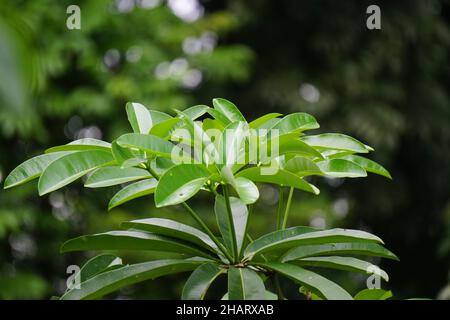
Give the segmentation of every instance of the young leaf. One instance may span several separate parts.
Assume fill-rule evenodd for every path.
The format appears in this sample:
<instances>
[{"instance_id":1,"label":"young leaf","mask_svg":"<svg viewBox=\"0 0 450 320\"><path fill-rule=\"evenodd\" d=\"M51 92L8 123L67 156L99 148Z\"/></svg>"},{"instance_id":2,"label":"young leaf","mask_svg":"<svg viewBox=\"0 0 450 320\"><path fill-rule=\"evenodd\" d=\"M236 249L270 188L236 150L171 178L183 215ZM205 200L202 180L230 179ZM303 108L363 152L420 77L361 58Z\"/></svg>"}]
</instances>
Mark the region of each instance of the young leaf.
<instances>
[{"instance_id":1,"label":"young leaf","mask_svg":"<svg viewBox=\"0 0 450 320\"><path fill-rule=\"evenodd\" d=\"M54 152L56 153L45 154L34 157L24 162L15 168L6 178L4 184L5 189L20 185L32 180L40 176L43 171L54 161L73 152Z\"/></svg>"},{"instance_id":2,"label":"young leaf","mask_svg":"<svg viewBox=\"0 0 450 320\"><path fill-rule=\"evenodd\" d=\"M309 245L299 246L291 249L284 254L280 261L284 262L313 256L334 255L350 255L373 256L391 259L399 261L398 257L393 253L382 246L376 243L350 242L348 243L332 243L320 245Z\"/></svg>"},{"instance_id":3,"label":"young leaf","mask_svg":"<svg viewBox=\"0 0 450 320\"><path fill-rule=\"evenodd\" d=\"M352 296L341 287L334 282L329 280L322 276L313 272L292 264L276 262L268 262L264 263L258 263L255 265L261 266L281 274L309 288L314 292L327 299L332 300L352 300Z\"/></svg>"},{"instance_id":4,"label":"young leaf","mask_svg":"<svg viewBox=\"0 0 450 320\"><path fill-rule=\"evenodd\" d=\"M130 124L132 128L135 133L142 133L147 134L152 126L153 125L151 116L149 111L146 107L139 103L128 102L126 106L126 110Z\"/></svg>"},{"instance_id":5,"label":"young leaf","mask_svg":"<svg viewBox=\"0 0 450 320\"><path fill-rule=\"evenodd\" d=\"M246 178L242 177L238 177L234 179L234 181L233 187L234 187L240 199L245 204L250 204L254 203L258 200L259 196L259 191L256 185L250 180Z\"/></svg>"},{"instance_id":6,"label":"young leaf","mask_svg":"<svg viewBox=\"0 0 450 320\"><path fill-rule=\"evenodd\" d=\"M233 219L234 231L236 238L238 252L240 252L245 239L245 234L247 226L248 218L248 211L246 206L240 199L233 197L229 197L230 205ZM232 250L233 246L232 244L231 233L229 228L228 217L227 209L224 196L218 195L217 194L214 208L218 225L223 238L224 242L228 249Z\"/></svg>"},{"instance_id":7,"label":"young leaf","mask_svg":"<svg viewBox=\"0 0 450 320\"><path fill-rule=\"evenodd\" d=\"M286 116L279 121L272 129L278 129L280 132L280 134L285 134L293 132L303 132L301 131L316 129L320 127L315 118L311 115L304 113L299 112L297 113L293 113Z\"/></svg>"},{"instance_id":8,"label":"young leaf","mask_svg":"<svg viewBox=\"0 0 450 320\"><path fill-rule=\"evenodd\" d=\"M392 297L392 293L393 292L380 289L364 289L354 296L354 300L384 300L388 299Z\"/></svg>"},{"instance_id":9,"label":"young leaf","mask_svg":"<svg viewBox=\"0 0 450 320\"><path fill-rule=\"evenodd\" d=\"M72 182L90 172L104 165L113 163L114 159L110 151L109 152L98 150L86 150L68 154L52 162L45 170L40 177L38 185L39 194L43 195L56 190Z\"/></svg>"},{"instance_id":10,"label":"young leaf","mask_svg":"<svg viewBox=\"0 0 450 320\"><path fill-rule=\"evenodd\" d=\"M123 168L116 166L109 166L98 169L90 175L85 184L85 187L92 188L106 187L111 186L142 179L147 179L153 177L146 170L132 167L127 168Z\"/></svg>"},{"instance_id":11,"label":"young leaf","mask_svg":"<svg viewBox=\"0 0 450 320\"><path fill-rule=\"evenodd\" d=\"M205 105L196 105L183 110L183 113L187 116L192 120L196 120L198 118L202 116L207 112L210 107Z\"/></svg>"},{"instance_id":12,"label":"young leaf","mask_svg":"<svg viewBox=\"0 0 450 320\"><path fill-rule=\"evenodd\" d=\"M111 210L113 208L131 200L147 195L152 194L156 188L158 181L155 179L148 179L134 183L128 185L116 193L111 199L108 206L108 210Z\"/></svg>"},{"instance_id":13,"label":"young leaf","mask_svg":"<svg viewBox=\"0 0 450 320\"><path fill-rule=\"evenodd\" d=\"M235 268L233 267L228 269L228 300L261 300L265 299L265 294L266 290L263 282L259 275L254 271L248 268Z\"/></svg>"},{"instance_id":14,"label":"young leaf","mask_svg":"<svg viewBox=\"0 0 450 320\"><path fill-rule=\"evenodd\" d=\"M208 290L211 285L216 279L218 277L225 272L225 269L221 268L216 264L212 263L206 263L199 266L190 276L186 282L183 288L181 300L203 300Z\"/></svg>"},{"instance_id":15,"label":"young leaf","mask_svg":"<svg viewBox=\"0 0 450 320\"><path fill-rule=\"evenodd\" d=\"M213 99L213 101L214 109L218 111L225 116L228 121L231 122L241 121L245 122L246 121L244 117L237 107L231 102L225 99L221 98L215 98L217 99Z\"/></svg>"},{"instance_id":16,"label":"young leaf","mask_svg":"<svg viewBox=\"0 0 450 320\"><path fill-rule=\"evenodd\" d=\"M166 171L161 177L155 192L155 203L157 207L179 204L187 200L197 193L208 179L211 173L203 165L191 164L181 164L173 167Z\"/></svg>"},{"instance_id":17,"label":"young leaf","mask_svg":"<svg viewBox=\"0 0 450 320\"><path fill-rule=\"evenodd\" d=\"M130 265L125 266L117 269L100 274L80 284L80 289L74 288L65 293L61 298L63 300L71 300L94 299L99 298L105 295L127 286L150 279L154 279L165 275L193 270L200 264L205 262L199 260L187 259L183 260L179 259L169 259L165 260L159 260Z\"/></svg>"},{"instance_id":18,"label":"young leaf","mask_svg":"<svg viewBox=\"0 0 450 320\"><path fill-rule=\"evenodd\" d=\"M210 253L195 245L169 237L154 234L146 232L130 231L112 231L108 232L81 236L67 241L62 245L61 250L62 253L77 251L96 250L145 250L171 252L208 258L212 257Z\"/></svg>"},{"instance_id":19,"label":"young leaf","mask_svg":"<svg viewBox=\"0 0 450 320\"><path fill-rule=\"evenodd\" d=\"M389 277L387 273L383 270L379 268L375 265L366 261L358 259L351 257L329 256L325 256L321 257L313 257L303 258L295 261L295 263L304 266L319 267L335 269L348 271L359 272L367 274L373 274L373 270L379 270L379 274L385 281L389 281Z\"/></svg>"},{"instance_id":20,"label":"young leaf","mask_svg":"<svg viewBox=\"0 0 450 320\"><path fill-rule=\"evenodd\" d=\"M333 133L327 133L311 136L307 136L301 137L301 140L314 147L318 149L328 149L348 151L359 153L365 153L369 152L369 151L364 144L352 137L343 134Z\"/></svg>"},{"instance_id":21,"label":"young leaf","mask_svg":"<svg viewBox=\"0 0 450 320\"><path fill-rule=\"evenodd\" d=\"M145 231L175 238L185 241L193 243L206 249L216 253L218 249L214 242L210 238L207 234L193 227L169 219L153 218L149 218L145 219L140 219L122 223L122 227Z\"/></svg>"},{"instance_id":22,"label":"young leaf","mask_svg":"<svg viewBox=\"0 0 450 320\"><path fill-rule=\"evenodd\" d=\"M116 268L122 265L122 259L114 255L110 254L103 254L94 257L87 261L80 270L79 278L81 282L84 282L100 273L110 270L112 268Z\"/></svg>"},{"instance_id":23,"label":"young leaf","mask_svg":"<svg viewBox=\"0 0 450 320\"><path fill-rule=\"evenodd\" d=\"M269 113L258 118L249 123L249 127L253 129L259 128L262 125L266 123L270 120L276 118L280 116L282 116L282 114L278 113Z\"/></svg>"},{"instance_id":24,"label":"young leaf","mask_svg":"<svg viewBox=\"0 0 450 320\"><path fill-rule=\"evenodd\" d=\"M180 121L180 119L178 118L172 118L165 120L155 125L150 129L149 134L160 137L164 139L168 138L176 126Z\"/></svg>"}]
</instances>

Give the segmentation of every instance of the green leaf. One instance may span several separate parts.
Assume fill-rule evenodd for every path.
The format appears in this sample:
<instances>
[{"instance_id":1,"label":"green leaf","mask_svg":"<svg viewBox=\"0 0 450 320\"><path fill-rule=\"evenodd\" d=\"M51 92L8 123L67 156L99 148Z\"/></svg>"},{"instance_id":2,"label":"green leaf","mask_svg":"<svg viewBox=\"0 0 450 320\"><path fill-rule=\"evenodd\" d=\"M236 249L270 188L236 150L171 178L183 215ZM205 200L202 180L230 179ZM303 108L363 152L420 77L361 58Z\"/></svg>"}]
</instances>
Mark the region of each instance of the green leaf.
<instances>
[{"instance_id":1,"label":"green leaf","mask_svg":"<svg viewBox=\"0 0 450 320\"><path fill-rule=\"evenodd\" d=\"M245 122L233 122L228 125L224 130L220 141L218 149L220 153L220 164L224 166L232 167L233 165L237 164L241 154L245 154L245 147L249 131L248 130L248 124Z\"/></svg>"},{"instance_id":2,"label":"green leaf","mask_svg":"<svg viewBox=\"0 0 450 320\"><path fill-rule=\"evenodd\" d=\"M267 290L265 292L265 296L264 300L278 300L278 296L275 294ZM220 299L223 300L229 300L228 295L229 297L228 292Z\"/></svg>"},{"instance_id":3,"label":"green leaf","mask_svg":"<svg viewBox=\"0 0 450 320\"><path fill-rule=\"evenodd\" d=\"M139 103L130 102L126 104L126 110L130 124L132 128L135 133L142 133L147 134L152 126L153 125L152 120L152 116L151 118L150 112L146 107Z\"/></svg>"},{"instance_id":4,"label":"green leaf","mask_svg":"<svg viewBox=\"0 0 450 320\"><path fill-rule=\"evenodd\" d=\"M119 165L121 165L126 161L130 159L132 159L136 157L129 149L121 147L117 142L115 139L112 144L112 153L116 161Z\"/></svg>"},{"instance_id":5,"label":"green leaf","mask_svg":"<svg viewBox=\"0 0 450 320\"><path fill-rule=\"evenodd\" d=\"M267 262L265 263L257 263L256 265L266 268L281 274L297 282L323 297L330 300L352 300L352 296L341 287L334 282L329 280L322 276L313 272L292 264L277 262Z\"/></svg>"},{"instance_id":6,"label":"green leaf","mask_svg":"<svg viewBox=\"0 0 450 320\"><path fill-rule=\"evenodd\" d=\"M198 247L189 243L172 238L146 232L132 231L111 231L109 232L81 236L67 241L61 247L61 253L77 251L94 250L144 250L170 252L174 252L188 255L209 258L213 257L209 253Z\"/></svg>"},{"instance_id":7,"label":"green leaf","mask_svg":"<svg viewBox=\"0 0 450 320\"><path fill-rule=\"evenodd\" d=\"M365 289L356 294L354 298L356 300L384 300L388 299L392 297L392 293L393 292L380 289Z\"/></svg>"},{"instance_id":8,"label":"green leaf","mask_svg":"<svg viewBox=\"0 0 450 320\"><path fill-rule=\"evenodd\" d=\"M293 173L283 169L276 168L274 174L264 174L261 170L262 167L254 167L245 169L237 173L236 177L244 177L253 181L258 182L262 182L275 184L283 186L289 186L316 194L320 193L319 189L312 185L307 182L300 177Z\"/></svg>"},{"instance_id":9,"label":"green leaf","mask_svg":"<svg viewBox=\"0 0 450 320\"><path fill-rule=\"evenodd\" d=\"M343 134L333 133L326 133L324 134L320 134L318 135L301 137L301 140L314 147L318 149L328 149L348 151L360 153L365 153L369 152L369 151L364 144L352 137Z\"/></svg>"},{"instance_id":10,"label":"green leaf","mask_svg":"<svg viewBox=\"0 0 450 320\"><path fill-rule=\"evenodd\" d=\"M249 127L253 129L259 128L262 125L266 123L270 120L276 118L280 116L282 116L282 114L278 113L269 113L258 118L249 123Z\"/></svg>"},{"instance_id":11,"label":"green leaf","mask_svg":"<svg viewBox=\"0 0 450 320\"><path fill-rule=\"evenodd\" d=\"M367 172L361 167L353 162L347 160L341 159L332 159L330 160L321 161L316 163L317 165L324 174L331 177L335 177L339 178L346 177L350 178L363 177L367 176Z\"/></svg>"},{"instance_id":12,"label":"green leaf","mask_svg":"<svg viewBox=\"0 0 450 320\"><path fill-rule=\"evenodd\" d=\"M170 274L194 270L203 261L193 260L168 259L166 260L159 260L130 265L100 274L80 284L80 289L73 289L64 294L61 298L63 300L70 300L93 299L99 298L107 294L132 284Z\"/></svg>"},{"instance_id":13,"label":"green leaf","mask_svg":"<svg viewBox=\"0 0 450 320\"><path fill-rule=\"evenodd\" d=\"M177 124L179 123L181 119L177 118L172 118L165 120L155 125L150 129L149 134L160 137L164 139L168 138L173 130L175 129Z\"/></svg>"},{"instance_id":14,"label":"green leaf","mask_svg":"<svg viewBox=\"0 0 450 320\"><path fill-rule=\"evenodd\" d=\"M228 269L228 296L229 300L261 300L265 299L265 287L263 282L256 272L248 268L233 268Z\"/></svg>"},{"instance_id":15,"label":"green leaf","mask_svg":"<svg viewBox=\"0 0 450 320\"><path fill-rule=\"evenodd\" d=\"M122 223L122 227L140 230L171 237L190 242L213 252L217 253L218 248L208 235L201 231L191 226L167 219L157 218L149 218L145 219L140 219Z\"/></svg>"},{"instance_id":16,"label":"green leaf","mask_svg":"<svg viewBox=\"0 0 450 320\"><path fill-rule=\"evenodd\" d=\"M225 99L221 98L215 98L217 99L213 99L213 101L214 109L218 111L225 116L229 123L230 122L242 121L244 122L246 121L244 117L237 107L231 102Z\"/></svg>"},{"instance_id":17,"label":"green leaf","mask_svg":"<svg viewBox=\"0 0 450 320\"><path fill-rule=\"evenodd\" d=\"M191 157L185 153L182 149L170 142L163 139L159 137L147 134L130 133L120 136L117 140L117 142L120 146L128 148L136 148L150 153L159 156L176 159L183 161L190 161Z\"/></svg>"},{"instance_id":18,"label":"green leaf","mask_svg":"<svg viewBox=\"0 0 450 320\"><path fill-rule=\"evenodd\" d=\"M225 272L225 269L221 268L216 264L210 263L206 263L199 266L190 276L186 282L183 288L181 300L203 300L209 288L216 278Z\"/></svg>"},{"instance_id":19,"label":"green leaf","mask_svg":"<svg viewBox=\"0 0 450 320\"><path fill-rule=\"evenodd\" d=\"M213 118L223 126L229 125L228 124L232 122L222 113L219 111L215 109L209 108L207 111Z\"/></svg>"},{"instance_id":20,"label":"green leaf","mask_svg":"<svg viewBox=\"0 0 450 320\"><path fill-rule=\"evenodd\" d=\"M193 106L184 110L183 109L183 113L191 119L194 120L202 116L210 109L209 106L203 105L195 105L197 106Z\"/></svg>"},{"instance_id":21,"label":"green leaf","mask_svg":"<svg viewBox=\"0 0 450 320\"><path fill-rule=\"evenodd\" d=\"M311 115L305 113L297 112L299 113L294 113L287 115L283 118L275 125L274 125L272 129L277 129L280 131L280 135L293 132L303 132L301 131L316 129L320 127L315 118Z\"/></svg>"},{"instance_id":22,"label":"green leaf","mask_svg":"<svg viewBox=\"0 0 450 320\"><path fill-rule=\"evenodd\" d=\"M112 268L116 268L122 265L122 259L114 255L110 254L103 254L94 257L87 261L80 270L80 282L84 282L93 277Z\"/></svg>"},{"instance_id":23,"label":"green leaf","mask_svg":"<svg viewBox=\"0 0 450 320\"><path fill-rule=\"evenodd\" d=\"M111 210L113 208L131 200L147 195L152 194L156 188L158 181L155 179L145 179L147 180L140 181L129 185L125 187L116 193L111 199L108 206L108 210Z\"/></svg>"},{"instance_id":24,"label":"green leaf","mask_svg":"<svg viewBox=\"0 0 450 320\"><path fill-rule=\"evenodd\" d=\"M322 171L316 163L309 159L301 156L296 156L286 161L284 168L286 170L296 174L297 175L303 177L303 176L316 175L323 175Z\"/></svg>"},{"instance_id":25,"label":"green leaf","mask_svg":"<svg viewBox=\"0 0 450 320\"><path fill-rule=\"evenodd\" d=\"M387 178L392 179L392 178L389 172L382 166L374 161L371 160L357 155L349 155L341 158L355 163L363 168L367 171L373 173L387 177Z\"/></svg>"},{"instance_id":26,"label":"green leaf","mask_svg":"<svg viewBox=\"0 0 450 320\"><path fill-rule=\"evenodd\" d=\"M100 140L92 138L85 138L76 140L64 145L52 147L46 150L45 153L50 153L62 151L71 151L92 150L96 150L111 151L111 144L107 142Z\"/></svg>"},{"instance_id":27,"label":"green leaf","mask_svg":"<svg viewBox=\"0 0 450 320\"><path fill-rule=\"evenodd\" d=\"M233 219L234 231L236 238L238 252L240 252L245 240L245 234L247 226L248 220L248 211L246 206L240 199L233 197L229 197L230 205ZM233 241L232 243L230 228L228 222L228 217L226 205L224 196L218 195L217 194L214 208L218 225L226 246L229 250L233 250Z\"/></svg>"},{"instance_id":28,"label":"green leaf","mask_svg":"<svg viewBox=\"0 0 450 320\"><path fill-rule=\"evenodd\" d=\"M373 274L375 270L379 270L379 274L385 281L389 281L389 277L387 273L383 270L379 268L375 265L366 261L358 259L351 257L329 256L329 257L323 256L325 257L310 257L299 259L294 262L303 266L320 267L343 270L348 271L359 272L369 274Z\"/></svg>"},{"instance_id":29,"label":"green leaf","mask_svg":"<svg viewBox=\"0 0 450 320\"><path fill-rule=\"evenodd\" d=\"M85 187L92 188L106 187L121 184L132 181L144 179L153 177L146 170L132 167L127 168L123 168L116 166L109 166L98 169L90 175L85 184Z\"/></svg>"},{"instance_id":30,"label":"green leaf","mask_svg":"<svg viewBox=\"0 0 450 320\"><path fill-rule=\"evenodd\" d=\"M6 189L20 185L39 177L44 170L54 161L73 152L54 152L56 153L45 154L34 157L24 162L15 168L6 178L4 184L4 189Z\"/></svg>"},{"instance_id":31,"label":"green leaf","mask_svg":"<svg viewBox=\"0 0 450 320\"><path fill-rule=\"evenodd\" d=\"M86 150L65 155L54 161L44 170L39 180L38 186L39 194L43 195L56 190L72 182L86 174L104 165L112 163L115 160L110 152L98 150Z\"/></svg>"},{"instance_id":32,"label":"green leaf","mask_svg":"<svg viewBox=\"0 0 450 320\"><path fill-rule=\"evenodd\" d=\"M250 204L254 203L258 200L259 196L259 191L256 185L250 180L246 178L242 177L234 178L234 182L233 186L235 189L240 199L245 204Z\"/></svg>"},{"instance_id":33,"label":"green leaf","mask_svg":"<svg viewBox=\"0 0 450 320\"><path fill-rule=\"evenodd\" d=\"M166 171L161 177L155 192L155 202L157 207L179 204L187 200L196 194L208 179L210 175L210 173L205 166L198 164L181 164L173 167Z\"/></svg>"},{"instance_id":34,"label":"green leaf","mask_svg":"<svg viewBox=\"0 0 450 320\"><path fill-rule=\"evenodd\" d=\"M332 243L320 245L306 245L293 248L287 252L281 259L282 262L299 259L312 256L319 256L335 254L338 255L350 255L373 256L391 259L395 260L399 260L397 256L382 246L376 243L348 242L350 243Z\"/></svg>"},{"instance_id":35,"label":"green leaf","mask_svg":"<svg viewBox=\"0 0 450 320\"><path fill-rule=\"evenodd\" d=\"M156 158L150 161L150 166L153 171L159 176L163 175L167 170L176 165L175 164L171 159L170 159L162 157L156 157Z\"/></svg>"},{"instance_id":36,"label":"green leaf","mask_svg":"<svg viewBox=\"0 0 450 320\"><path fill-rule=\"evenodd\" d=\"M366 232L357 230L343 229L338 228L326 230L319 230L308 227L293 227L286 229L277 231L267 234L252 242L245 250L245 256L251 258L255 255L270 251L284 249L291 247L300 245L319 244L338 242L363 242L382 243L382 240L376 236Z\"/></svg>"},{"instance_id":37,"label":"green leaf","mask_svg":"<svg viewBox=\"0 0 450 320\"><path fill-rule=\"evenodd\" d=\"M263 162L268 158L272 158L276 155L301 155L302 156L323 159L323 157L321 153L306 143L298 139L297 134L285 134L280 136L276 136L266 142L267 144L267 156L261 153L261 158ZM272 147L277 145L277 143L271 142L276 138L278 143L278 151L275 155L272 151ZM259 152L263 153L262 151Z\"/></svg>"}]
</instances>

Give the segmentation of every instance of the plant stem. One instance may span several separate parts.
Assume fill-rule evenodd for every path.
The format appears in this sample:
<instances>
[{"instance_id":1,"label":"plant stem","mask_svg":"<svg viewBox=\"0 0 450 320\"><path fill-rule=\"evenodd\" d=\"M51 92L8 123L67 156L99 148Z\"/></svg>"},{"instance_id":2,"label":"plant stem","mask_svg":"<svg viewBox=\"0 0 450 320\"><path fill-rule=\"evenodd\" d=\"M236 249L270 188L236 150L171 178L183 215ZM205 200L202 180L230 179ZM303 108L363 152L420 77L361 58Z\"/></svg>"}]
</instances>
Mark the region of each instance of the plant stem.
<instances>
[{"instance_id":1,"label":"plant stem","mask_svg":"<svg viewBox=\"0 0 450 320\"><path fill-rule=\"evenodd\" d=\"M227 215L228 221L228 226L230 234L231 239L233 258L234 256L234 261L235 263L238 259L239 252L238 251L236 236L232 211L230 203L228 188L228 185L224 184L223 186L223 190L225 201L228 217Z\"/></svg>"},{"instance_id":2,"label":"plant stem","mask_svg":"<svg viewBox=\"0 0 450 320\"><path fill-rule=\"evenodd\" d=\"M251 242L253 241L248 233L248 228L251 216L253 212L254 204L249 204L248 207L248 212L246 224L245 230L244 234L247 239ZM243 251L245 247L243 244L239 253L239 258L241 258ZM244 240L245 242L245 239Z\"/></svg>"},{"instance_id":3,"label":"plant stem","mask_svg":"<svg viewBox=\"0 0 450 320\"><path fill-rule=\"evenodd\" d=\"M285 229L287 224L287 220L288 218L289 212L291 205L294 191L294 187L290 187L289 193L286 206L281 229Z\"/></svg>"},{"instance_id":4,"label":"plant stem","mask_svg":"<svg viewBox=\"0 0 450 320\"><path fill-rule=\"evenodd\" d=\"M281 228L282 212L283 205L284 199L284 195L283 188L281 185L279 188L278 207L276 219L276 230L278 230Z\"/></svg>"},{"instance_id":5,"label":"plant stem","mask_svg":"<svg viewBox=\"0 0 450 320\"><path fill-rule=\"evenodd\" d=\"M281 287L279 278L278 274L275 274L274 276L274 280L275 286L277 290L278 294L278 300L284 300L286 299L283 292Z\"/></svg>"},{"instance_id":6,"label":"plant stem","mask_svg":"<svg viewBox=\"0 0 450 320\"><path fill-rule=\"evenodd\" d=\"M181 203L186 210L208 235L211 239L216 245L219 249L226 257L231 263L233 260L232 256L229 254L227 250L223 245L217 238L209 228L195 211L185 202ZM150 164L147 164L147 169L150 173L156 180L160 179L159 175L150 167Z\"/></svg>"}]
</instances>

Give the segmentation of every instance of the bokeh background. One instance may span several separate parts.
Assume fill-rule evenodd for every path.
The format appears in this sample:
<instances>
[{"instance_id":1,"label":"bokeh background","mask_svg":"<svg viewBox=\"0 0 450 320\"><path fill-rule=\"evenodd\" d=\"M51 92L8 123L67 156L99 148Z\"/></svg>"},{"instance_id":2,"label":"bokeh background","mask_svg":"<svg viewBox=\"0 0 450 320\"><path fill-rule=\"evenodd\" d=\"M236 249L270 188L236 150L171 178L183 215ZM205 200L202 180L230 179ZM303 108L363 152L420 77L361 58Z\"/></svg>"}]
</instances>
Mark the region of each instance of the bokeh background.
<instances>
[{"instance_id":1,"label":"bokeh background","mask_svg":"<svg viewBox=\"0 0 450 320\"><path fill-rule=\"evenodd\" d=\"M0 182L18 164L52 146L87 136L109 140L129 130L124 108L126 101L140 102L152 108L168 112L198 104L210 104L213 97L222 97L235 101L249 120L268 112L309 112L317 118L323 131L349 133L375 148L372 158L386 166L392 173L393 181L376 176L360 179L316 180L323 193L317 197L297 191L289 224L365 229L379 235L400 258L400 262L380 261L392 278L383 288L391 289L397 299L416 297L449 298L450 240L450 30L450 2L445 0L349 1L313 0L290 1L186 0L97 0L93 1L31 0L1 0L0 5ZM93 253L59 254L59 247L63 241L79 235L116 229L123 220L153 216L172 217L193 223L180 208L154 210L152 197L144 198L107 212L108 199L117 189L86 190L79 183L39 199L34 182L17 188L0 191L0 299L48 299L65 291L68 265L83 263ZM110 297L125 299L178 298L186 275L182 274L140 284L123 290ZM261 198L251 227L254 237L273 229L277 192L270 186L261 186ZM353 292L364 287L365 277L333 272L328 275ZM368 30L366 9L371 3L381 6L381 30ZM68 30L66 8L73 3L81 7L81 30ZM198 198L192 203L206 219L214 220L209 200ZM120 252L126 262L137 262L165 254ZM285 290L295 296L298 289L284 283ZM220 281L211 296L218 295L222 285Z\"/></svg>"}]
</instances>

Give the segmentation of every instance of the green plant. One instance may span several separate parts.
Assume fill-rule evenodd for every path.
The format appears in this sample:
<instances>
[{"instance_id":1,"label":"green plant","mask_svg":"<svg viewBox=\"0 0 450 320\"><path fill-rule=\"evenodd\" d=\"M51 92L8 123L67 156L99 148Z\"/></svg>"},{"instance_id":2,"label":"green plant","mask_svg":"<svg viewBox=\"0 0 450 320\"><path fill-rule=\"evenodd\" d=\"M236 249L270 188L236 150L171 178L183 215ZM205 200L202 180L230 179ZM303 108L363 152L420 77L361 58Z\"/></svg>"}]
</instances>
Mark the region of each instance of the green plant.
<instances>
[{"instance_id":1,"label":"green plant","mask_svg":"<svg viewBox=\"0 0 450 320\"><path fill-rule=\"evenodd\" d=\"M152 218L129 221L122 224L125 230L83 236L67 241L61 248L62 252L86 250L152 250L183 254L185 258L152 261L124 266L119 258L112 255L100 255L89 260L80 271L81 286L67 291L61 299L84 299L97 298L131 284L169 274L194 270L184 286L182 299L203 299L214 280L225 273L228 277L228 291L224 297L228 299L264 299L283 298L281 290L276 295L266 289L265 283L282 275L301 285L301 292L318 299L353 299L351 295L336 283L304 267L310 266L348 270L354 272L371 273L372 264L351 256L374 256L392 259L398 259L393 253L383 247L381 239L367 232L345 229L321 230L304 226L286 228L294 189L299 189L316 194L320 190L306 180L313 175L333 177L365 177L368 171L390 178L390 174L381 165L355 154L370 152L372 148L349 136L333 133L305 136L304 131L320 127L314 117L305 113L295 113L282 117L277 113L268 114L248 123L235 105L224 99L213 99L214 109L204 105L191 107L173 117L165 113L149 110L139 103L128 103L126 109L133 133L124 134L111 143L93 139L83 139L48 149L46 153L26 161L11 172L5 181L5 188L16 186L39 177L38 188L40 195L50 193L88 174L85 187L96 188L127 183L109 202L110 209L133 199L154 193L155 207L181 205L199 225L202 230L168 219ZM248 231L253 205L260 196L255 182L280 185L280 196L275 231L253 240ZM201 190L215 197L214 211L221 237L217 236L203 220L186 202ZM362 291L358 296L386 298L389 293L368 294ZM286 205L283 199L283 188L290 188ZM381 269L380 276L387 281L389 276Z\"/></svg>"}]
</instances>

